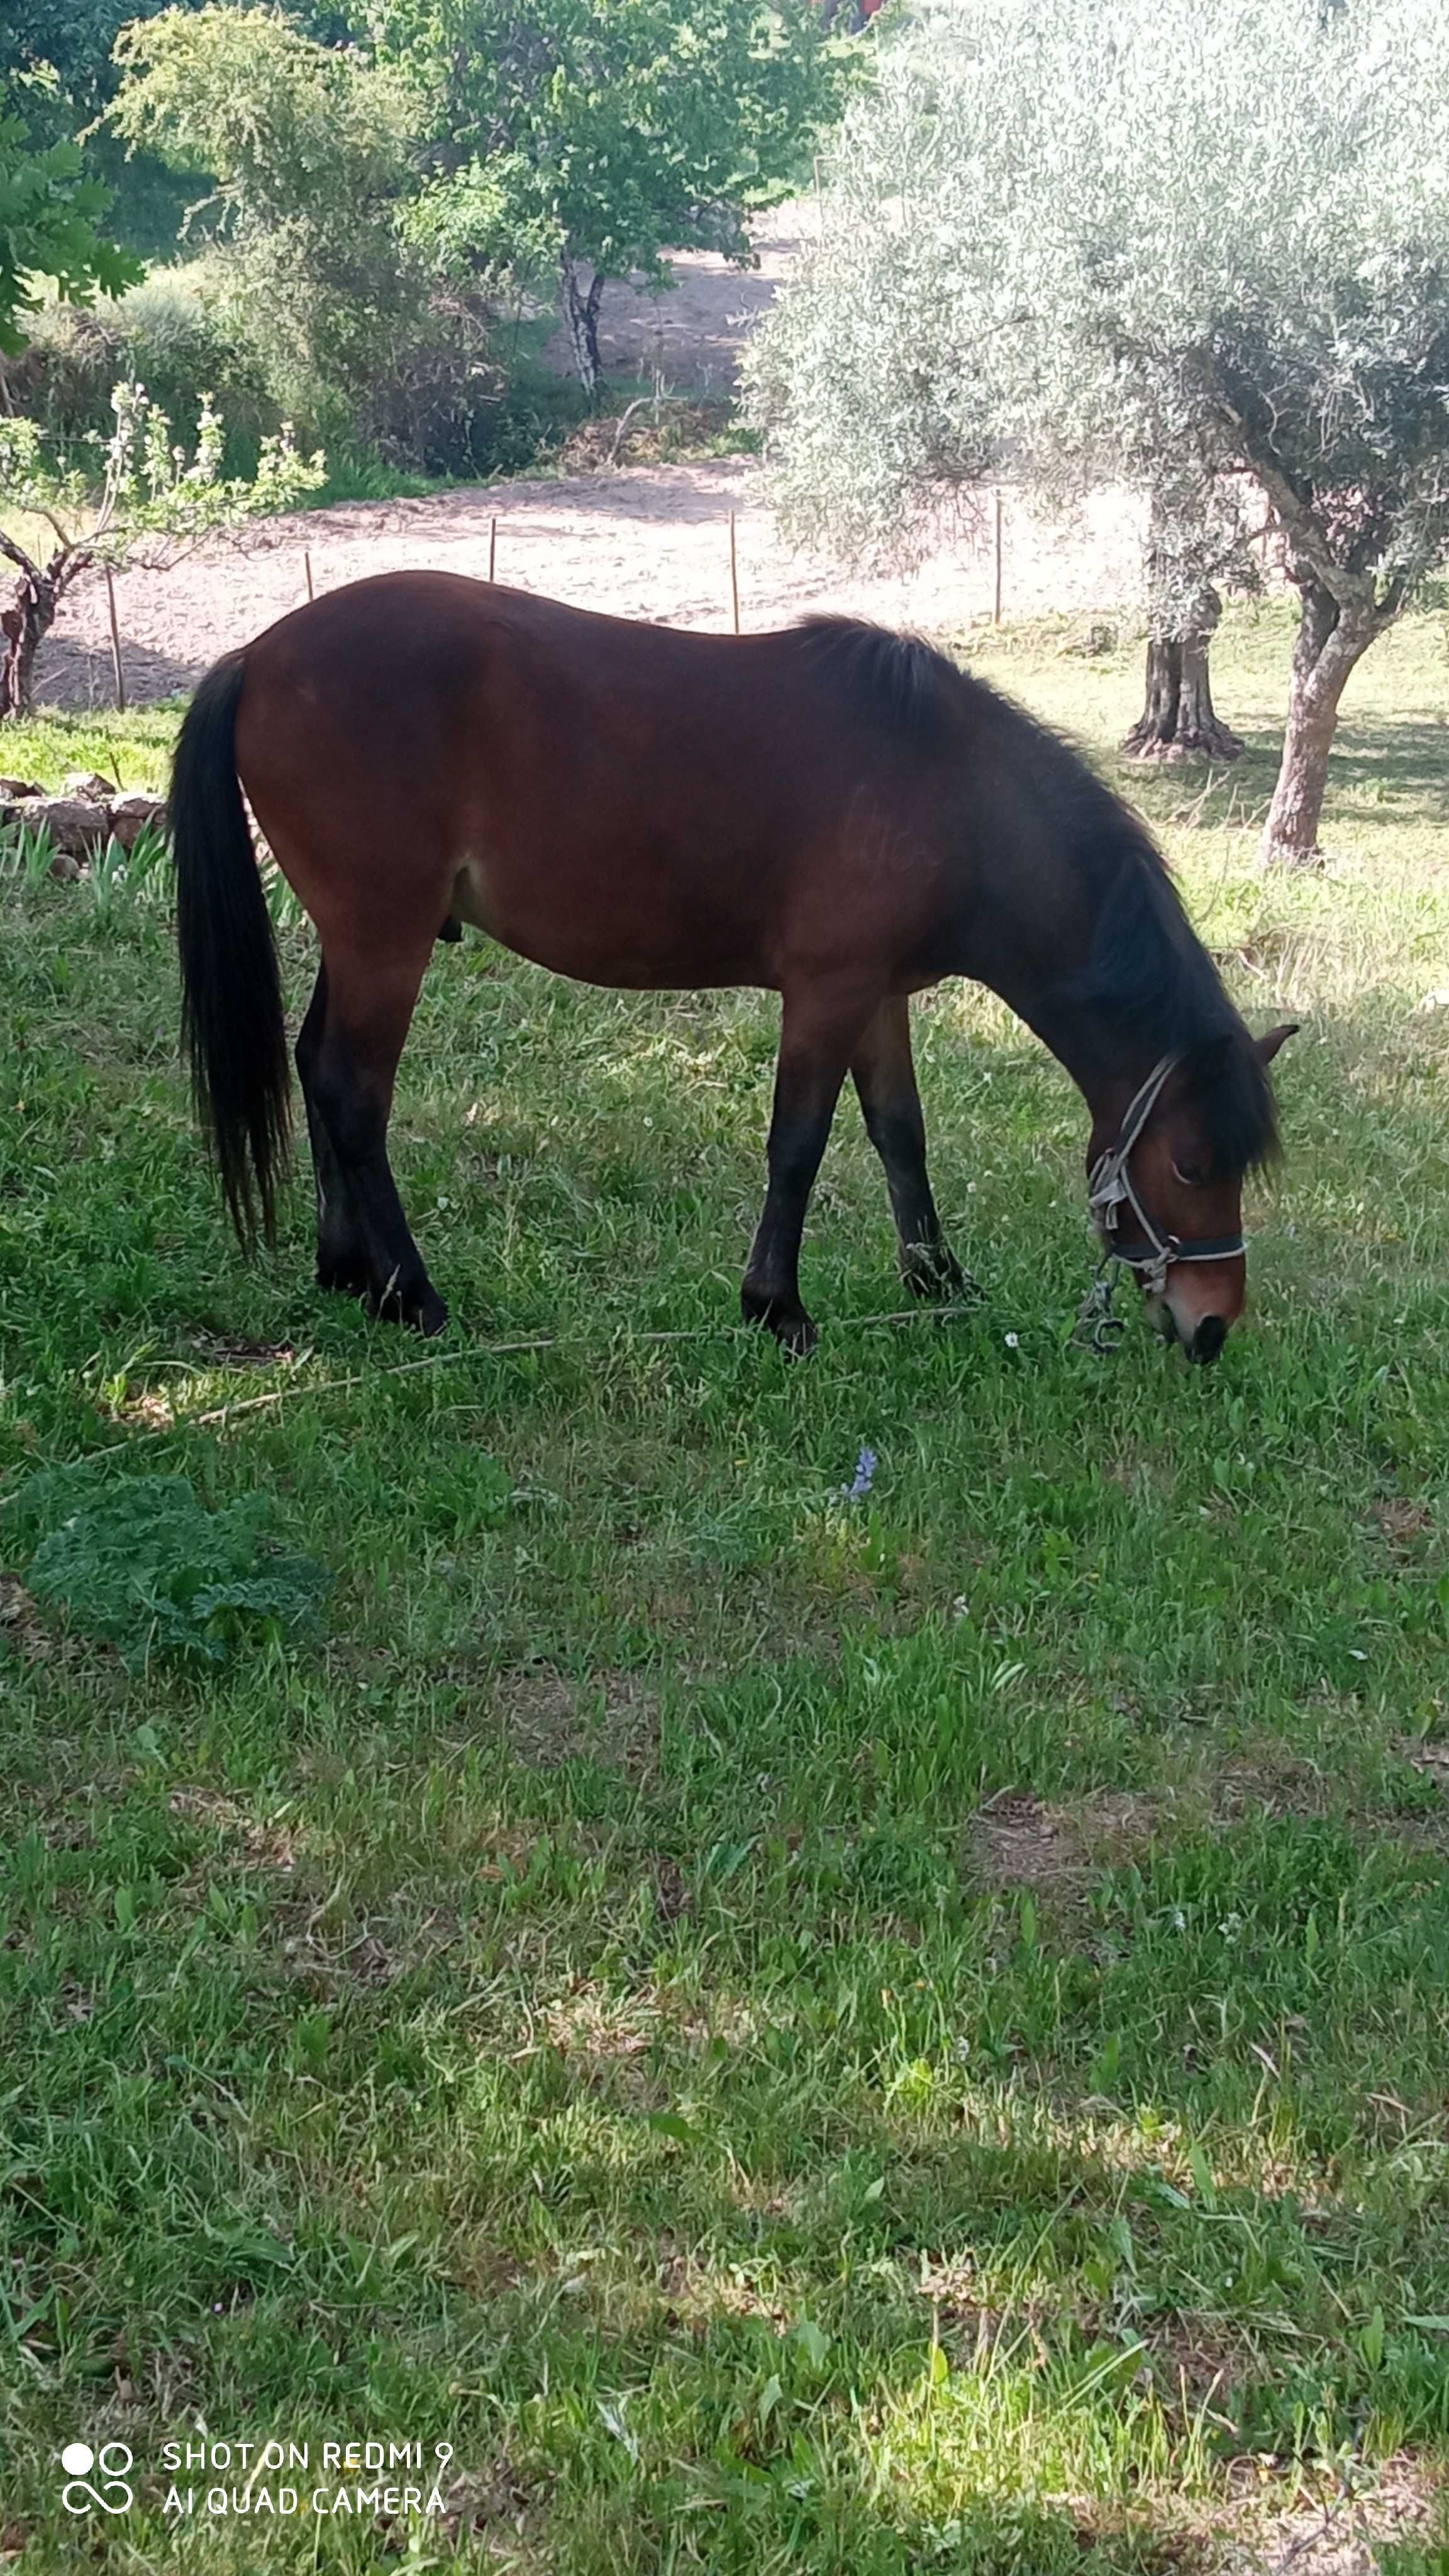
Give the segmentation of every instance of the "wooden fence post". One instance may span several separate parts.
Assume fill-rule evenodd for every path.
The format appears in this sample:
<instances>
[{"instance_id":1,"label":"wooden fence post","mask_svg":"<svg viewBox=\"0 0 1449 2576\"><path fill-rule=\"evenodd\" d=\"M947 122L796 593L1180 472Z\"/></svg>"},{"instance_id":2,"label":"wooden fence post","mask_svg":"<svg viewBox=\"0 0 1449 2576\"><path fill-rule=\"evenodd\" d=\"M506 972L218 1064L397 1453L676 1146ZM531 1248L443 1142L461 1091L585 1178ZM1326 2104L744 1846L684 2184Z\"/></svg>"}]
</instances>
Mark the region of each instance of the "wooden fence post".
<instances>
[{"instance_id":1,"label":"wooden fence post","mask_svg":"<svg viewBox=\"0 0 1449 2576\"><path fill-rule=\"evenodd\" d=\"M122 662L120 638L112 569L108 563L104 568L107 595L116 707L118 712L126 712L127 703Z\"/></svg>"},{"instance_id":2,"label":"wooden fence post","mask_svg":"<svg viewBox=\"0 0 1449 2576\"><path fill-rule=\"evenodd\" d=\"M1002 619L1003 548L1003 509L1001 488L998 484L994 493L994 575L993 624L999 626Z\"/></svg>"}]
</instances>

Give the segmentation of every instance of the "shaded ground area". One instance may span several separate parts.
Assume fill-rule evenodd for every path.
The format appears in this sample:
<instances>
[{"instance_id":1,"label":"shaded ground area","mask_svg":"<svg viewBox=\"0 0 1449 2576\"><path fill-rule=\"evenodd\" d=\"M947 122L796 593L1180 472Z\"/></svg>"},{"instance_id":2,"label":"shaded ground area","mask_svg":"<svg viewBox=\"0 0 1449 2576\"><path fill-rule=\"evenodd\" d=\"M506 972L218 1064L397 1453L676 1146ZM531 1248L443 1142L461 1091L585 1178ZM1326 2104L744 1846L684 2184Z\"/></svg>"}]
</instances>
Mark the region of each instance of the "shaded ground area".
<instances>
[{"instance_id":1,"label":"shaded ground area","mask_svg":"<svg viewBox=\"0 0 1449 2576\"><path fill-rule=\"evenodd\" d=\"M601 314L600 344L606 377L652 382L656 374L668 388L727 397L737 388L739 353L747 330L767 311L787 274L802 233L814 223L813 209L797 205L783 208L762 219L755 229L756 267L738 269L710 252L680 252L671 260L674 288L658 296L622 283L606 288ZM571 364L566 335L560 330L544 351L545 362L566 374Z\"/></svg>"}]
</instances>

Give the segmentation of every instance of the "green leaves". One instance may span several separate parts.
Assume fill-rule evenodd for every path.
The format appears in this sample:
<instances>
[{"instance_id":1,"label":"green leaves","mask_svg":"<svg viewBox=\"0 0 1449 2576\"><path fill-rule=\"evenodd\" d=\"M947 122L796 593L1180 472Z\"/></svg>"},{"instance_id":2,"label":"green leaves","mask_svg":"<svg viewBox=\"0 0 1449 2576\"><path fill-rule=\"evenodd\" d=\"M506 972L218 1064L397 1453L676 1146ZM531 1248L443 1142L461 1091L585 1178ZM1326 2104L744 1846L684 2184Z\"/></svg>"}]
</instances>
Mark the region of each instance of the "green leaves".
<instances>
[{"instance_id":1,"label":"green leaves","mask_svg":"<svg viewBox=\"0 0 1449 2576\"><path fill-rule=\"evenodd\" d=\"M378 14L381 51L406 71L427 104L445 174L427 203L428 220L482 265L517 261L520 249L550 264L564 254L609 276L637 269L662 277L662 253L682 241L696 241L743 260L748 254L745 213L801 178L812 133L837 103L845 55L824 42L817 11L804 0L767 10L756 0L535 0L524 21L507 0L384 0Z\"/></svg>"},{"instance_id":2,"label":"green leaves","mask_svg":"<svg viewBox=\"0 0 1449 2576\"><path fill-rule=\"evenodd\" d=\"M158 1651L196 1655L218 1664L248 1635L293 1627L314 1610L332 1577L311 1559L262 1553L260 1531L269 1510L264 1495L247 1495L219 1511L207 1511L184 1478L157 1476L127 1480L69 1516L37 1547L28 1578L35 1597L62 1605L76 1626L115 1644L133 1670Z\"/></svg>"},{"instance_id":3,"label":"green leaves","mask_svg":"<svg viewBox=\"0 0 1449 2576\"><path fill-rule=\"evenodd\" d=\"M38 153L27 149L25 125L15 116L0 116L0 354L15 355L25 343L24 318L38 307L40 279L54 278L63 301L86 302L97 292L116 293L141 274L139 262L105 241L97 229L109 204L109 191L83 177L82 155L75 144L61 141Z\"/></svg>"},{"instance_id":4,"label":"green leaves","mask_svg":"<svg viewBox=\"0 0 1449 2576\"><path fill-rule=\"evenodd\" d=\"M1355 579L1388 597L1439 559L1448 538L1449 329L1441 283L1449 235L1449 148L1439 0L1396 0L1334 16L1272 0L1231 0L1209 13L1186 0L1146 9L1139 0L981 0L965 44L956 8L927 3L912 42L880 47L878 80L859 97L833 155L825 227L751 356L755 411L780 457L780 496L797 533L880 548L925 528L944 484L980 484L1004 468L1057 496L1122 478L1154 495L1154 551L1180 559L1184 530L1201 539L1222 512L1222 468L1253 476L1300 562L1345 600ZM1238 577L1250 568L1230 512L1206 550Z\"/></svg>"}]
</instances>

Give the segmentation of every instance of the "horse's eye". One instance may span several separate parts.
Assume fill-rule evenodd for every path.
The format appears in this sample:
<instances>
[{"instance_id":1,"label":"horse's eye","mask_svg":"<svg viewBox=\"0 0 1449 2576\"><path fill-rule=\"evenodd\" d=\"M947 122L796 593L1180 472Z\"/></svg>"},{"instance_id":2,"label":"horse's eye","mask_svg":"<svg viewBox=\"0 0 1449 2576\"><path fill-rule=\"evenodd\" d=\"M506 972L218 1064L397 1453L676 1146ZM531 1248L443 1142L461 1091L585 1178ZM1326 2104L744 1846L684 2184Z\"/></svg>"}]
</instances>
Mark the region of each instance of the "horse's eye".
<instances>
[{"instance_id":1,"label":"horse's eye","mask_svg":"<svg viewBox=\"0 0 1449 2576\"><path fill-rule=\"evenodd\" d=\"M1192 1188L1200 1187L1203 1183L1204 1176L1200 1169L1184 1168L1174 1161L1172 1167L1174 1177L1183 1185Z\"/></svg>"}]
</instances>

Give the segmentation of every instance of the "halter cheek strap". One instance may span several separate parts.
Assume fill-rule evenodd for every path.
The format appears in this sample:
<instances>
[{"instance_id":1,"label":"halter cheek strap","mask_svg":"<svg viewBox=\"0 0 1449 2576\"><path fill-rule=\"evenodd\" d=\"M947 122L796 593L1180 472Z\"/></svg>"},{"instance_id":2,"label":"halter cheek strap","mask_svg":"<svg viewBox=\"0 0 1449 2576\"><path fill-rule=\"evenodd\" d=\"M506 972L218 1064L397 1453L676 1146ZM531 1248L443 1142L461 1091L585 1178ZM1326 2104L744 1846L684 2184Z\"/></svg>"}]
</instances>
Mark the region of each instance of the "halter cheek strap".
<instances>
[{"instance_id":1,"label":"halter cheek strap","mask_svg":"<svg viewBox=\"0 0 1449 2576\"><path fill-rule=\"evenodd\" d=\"M1160 1060L1127 1107L1115 1143L1101 1155L1089 1174L1089 1208L1104 1248L1104 1264L1115 1262L1134 1271L1147 1293L1162 1295L1169 1270L1180 1263L1204 1263L1241 1257L1246 1250L1243 1236L1184 1239L1158 1230L1138 1193L1131 1174L1131 1156L1180 1058L1170 1054ZM1141 1230L1141 1238L1134 1242L1120 1240L1117 1234L1122 1208L1130 1208Z\"/></svg>"}]
</instances>

